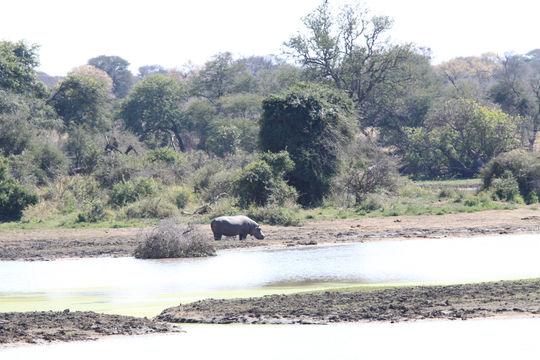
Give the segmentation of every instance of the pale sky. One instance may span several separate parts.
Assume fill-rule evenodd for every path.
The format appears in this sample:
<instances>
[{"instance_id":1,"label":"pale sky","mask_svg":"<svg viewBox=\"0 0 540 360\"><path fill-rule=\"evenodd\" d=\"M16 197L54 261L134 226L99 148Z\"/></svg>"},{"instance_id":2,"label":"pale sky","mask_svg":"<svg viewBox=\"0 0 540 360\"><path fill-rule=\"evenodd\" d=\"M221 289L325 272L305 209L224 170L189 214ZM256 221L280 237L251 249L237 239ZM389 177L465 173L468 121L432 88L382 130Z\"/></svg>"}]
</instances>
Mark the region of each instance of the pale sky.
<instances>
[{"instance_id":1,"label":"pale sky","mask_svg":"<svg viewBox=\"0 0 540 360\"><path fill-rule=\"evenodd\" d=\"M40 70L52 75L64 75L74 67L85 64L89 59L101 55L114 55L122 57L131 63L130 69L135 75L139 66L157 64L169 68L181 68L190 61L196 65L201 65L219 52L230 51L235 57L255 55L281 54L282 44L301 29L300 19L321 4L322 0L129 0L0 0L0 40L16 41L21 40L40 45ZM395 20L390 36L394 42L410 42L419 46L432 48L435 63L459 56L472 56L491 51L502 55L506 52L524 53L540 47L540 28L537 20L540 4L537 0L368 0L361 2L375 15L387 15ZM351 0L329 0L331 4L351 3Z\"/></svg>"}]
</instances>

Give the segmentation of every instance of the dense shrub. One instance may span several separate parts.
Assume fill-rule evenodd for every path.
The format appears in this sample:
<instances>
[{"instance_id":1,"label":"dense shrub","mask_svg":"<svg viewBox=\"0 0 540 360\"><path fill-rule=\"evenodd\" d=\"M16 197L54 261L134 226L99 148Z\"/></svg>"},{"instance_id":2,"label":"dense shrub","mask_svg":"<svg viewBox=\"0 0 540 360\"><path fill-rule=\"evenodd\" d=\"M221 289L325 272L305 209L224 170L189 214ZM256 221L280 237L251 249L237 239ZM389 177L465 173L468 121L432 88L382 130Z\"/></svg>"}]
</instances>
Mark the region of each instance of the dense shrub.
<instances>
[{"instance_id":1,"label":"dense shrub","mask_svg":"<svg viewBox=\"0 0 540 360\"><path fill-rule=\"evenodd\" d=\"M314 84L299 84L280 96L270 96L263 101L259 138L260 149L264 151L278 152L282 150L287 150L295 164L294 169L286 176L290 184L295 187L299 195L299 202L303 205L316 205L321 202L330 190L333 179L339 172L340 166L340 156L343 150L353 137L354 122L353 117L353 104L346 95L332 88Z\"/></svg>"},{"instance_id":2,"label":"dense shrub","mask_svg":"<svg viewBox=\"0 0 540 360\"><path fill-rule=\"evenodd\" d=\"M533 202L537 199L540 192L540 154L531 153L521 150L517 150L511 152L505 153L498 156L491 160L486 167L482 170L481 175L483 182L483 188L488 189L494 186L501 186L501 180L495 179L505 179L508 183L511 176L516 181L521 195L528 203Z\"/></svg>"},{"instance_id":3,"label":"dense shrub","mask_svg":"<svg viewBox=\"0 0 540 360\"><path fill-rule=\"evenodd\" d=\"M260 159L247 165L243 171L237 176L233 183L232 189L234 195L238 198L240 206L246 208L251 205L260 206L264 206L268 204L275 204L280 206L289 201L295 202L297 198L297 193L295 189L287 184L283 179L286 173L290 171L294 168L294 162L290 159L289 155L285 150L275 154L268 152L261 155Z\"/></svg>"},{"instance_id":4,"label":"dense shrub","mask_svg":"<svg viewBox=\"0 0 540 360\"><path fill-rule=\"evenodd\" d=\"M106 215L105 207L104 203L98 200L88 202L82 212L77 215L77 222L81 222L94 223L104 220L107 214Z\"/></svg>"},{"instance_id":5,"label":"dense shrub","mask_svg":"<svg viewBox=\"0 0 540 360\"><path fill-rule=\"evenodd\" d=\"M302 224L302 221L298 214L300 209L295 205L290 207L278 206L256 207L250 207L247 212L247 216L258 222L271 225L298 226Z\"/></svg>"},{"instance_id":6,"label":"dense shrub","mask_svg":"<svg viewBox=\"0 0 540 360\"><path fill-rule=\"evenodd\" d=\"M189 202L192 192L189 188L188 188L184 186L177 188L174 193L174 201L176 206L180 209L184 209L187 205Z\"/></svg>"},{"instance_id":7,"label":"dense shrub","mask_svg":"<svg viewBox=\"0 0 540 360\"><path fill-rule=\"evenodd\" d=\"M110 188L115 184L124 181L128 181L136 176L143 164L136 158L130 156L118 154L113 155L102 155L94 171L94 176L103 187Z\"/></svg>"},{"instance_id":8,"label":"dense shrub","mask_svg":"<svg viewBox=\"0 0 540 360\"><path fill-rule=\"evenodd\" d=\"M137 219L163 219L178 215L178 208L166 199L159 197L150 197L135 202L123 208L119 216L120 218Z\"/></svg>"},{"instance_id":9,"label":"dense shrub","mask_svg":"<svg viewBox=\"0 0 540 360\"><path fill-rule=\"evenodd\" d=\"M157 187L155 183L152 179L144 178L140 178L134 181L122 182L115 184L112 188L110 192L110 202L117 206L123 206L129 203L131 203L148 196L156 193Z\"/></svg>"},{"instance_id":10,"label":"dense shrub","mask_svg":"<svg viewBox=\"0 0 540 360\"><path fill-rule=\"evenodd\" d=\"M162 163L170 165L180 165L185 161L183 156L178 152L171 148L167 147L162 147L149 151L145 156L146 161L150 163Z\"/></svg>"},{"instance_id":11,"label":"dense shrub","mask_svg":"<svg viewBox=\"0 0 540 360\"><path fill-rule=\"evenodd\" d=\"M36 204L38 200L37 195L31 192L22 186L8 174L8 161L2 156L0 156L0 221L13 220L19 220L22 216L22 211L28 206Z\"/></svg>"},{"instance_id":12,"label":"dense shrub","mask_svg":"<svg viewBox=\"0 0 540 360\"><path fill-rule=\"evenodd\" d=\"M516 201L520 202L523 201L520 195L519 186L517 180L513 176L513 175L510 171L506 170L500 178L495 178L491 183L490 189L493 193L493 197L497 200L509 201L512 202Z\"/></svg>"},{"instance_id":13,"label":"dense shrub","mask_svg":"<svg viewBox=\"0 0 540 360\"><path fill-rule=\"evenodd\" d=\"M171 222L161 222L149 232L141 232L139 235L139 244L135 250L134 257L143 259L156 258L173 258L196 257L210 256L215 255L215 249L208 240L208 236L201 231L189 225L176 225Z\"/></svg>"}]
</instances>

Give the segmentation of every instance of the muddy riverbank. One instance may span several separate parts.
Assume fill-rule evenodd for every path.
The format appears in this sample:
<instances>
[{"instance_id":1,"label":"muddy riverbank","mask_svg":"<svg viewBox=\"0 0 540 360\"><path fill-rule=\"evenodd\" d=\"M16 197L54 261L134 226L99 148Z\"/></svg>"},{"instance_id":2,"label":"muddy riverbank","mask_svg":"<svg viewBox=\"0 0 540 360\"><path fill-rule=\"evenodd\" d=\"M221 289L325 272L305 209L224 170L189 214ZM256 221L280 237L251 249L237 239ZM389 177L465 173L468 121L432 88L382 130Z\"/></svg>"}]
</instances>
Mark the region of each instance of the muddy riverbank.
<instances>
[{"instance_id":1,"label":"muddy riverbank","mask_svg":"<svg viewBox=\"0 0 540 360\"><path fill-rule=\"evenodd\" d=\"M62 312L51 312L0 313L0 348L8 345L49 343L53 342L87 340L92 340L106 336L121 335L138 335L169 332L177 332L181 331L180 327L173 324L151 319L133 317L127 316L99 314L94 312L72 312L66 310Z\"/></svg>"},{"instance_id":2,"label":"muddy riverbank","mask_svg":"<svg viewBox=\"0 0 540 360\"><path fill-rule=\"evenodd\" d=\"M156 319L168 322L183 323L203 323L226 324L234 323L251 324L319 324L374 321L387 321L391 322L436 319L461 320L499 316L540 317L540 280L523 280L444 286L421 286L388 288L383 289L332 291L283 295L273 295L256 298L225 300L210 299L182 305L164 310Z\"/></svg>"},{"instance_id":3,"label":"muddy riverbank","mask_svg":"<svg viewBox=\"0 0 540 360\"><path fill-rule=\"evenodd\" d=\"M266 236L264 240L257 240L250 236L245 241L240 241L236 238L226 238L220 241L213 241L209 224L197 225L206 233L217 249L241 248L265 246L295 246L351 242L459 236L478 236L483 235L534 232L540 232L540 211L530 205L513 210L495 210L469 213L438 215L409 216L349 219L338 219L330 221L311 221L297 227L290 227L262 225ZM62 258L102 257L113 257L132 256L138 241L138 235L146 229L134 228L121 229L63 229L20 231L0 231L0 260L52 260Z\"/></svg>"}]
</instances>

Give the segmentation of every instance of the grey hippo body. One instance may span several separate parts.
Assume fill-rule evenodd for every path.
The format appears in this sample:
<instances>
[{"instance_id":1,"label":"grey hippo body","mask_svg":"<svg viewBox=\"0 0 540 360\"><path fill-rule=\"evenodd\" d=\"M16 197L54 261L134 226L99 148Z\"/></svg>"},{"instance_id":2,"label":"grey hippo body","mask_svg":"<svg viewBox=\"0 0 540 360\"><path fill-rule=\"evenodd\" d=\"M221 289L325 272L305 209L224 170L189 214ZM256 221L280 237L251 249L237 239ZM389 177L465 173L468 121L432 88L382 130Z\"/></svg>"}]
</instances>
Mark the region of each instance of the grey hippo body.
<instances>
[{"instance_id":1,"label":"grey hippo body","mask_svg":"<svg viewBox=\"0 0 540 360\"><path fill-rule=\"evenodd\" d=\"M240 240L246 239L247 235L255 236L258 239L264 239L264 235L261 230L260 226L254 221L248 217L244 216L222 216L212 220L211 225L215 240L221 240L222 235L229 236L234 236L239 235Z\"/></svg>"}]
</instances>

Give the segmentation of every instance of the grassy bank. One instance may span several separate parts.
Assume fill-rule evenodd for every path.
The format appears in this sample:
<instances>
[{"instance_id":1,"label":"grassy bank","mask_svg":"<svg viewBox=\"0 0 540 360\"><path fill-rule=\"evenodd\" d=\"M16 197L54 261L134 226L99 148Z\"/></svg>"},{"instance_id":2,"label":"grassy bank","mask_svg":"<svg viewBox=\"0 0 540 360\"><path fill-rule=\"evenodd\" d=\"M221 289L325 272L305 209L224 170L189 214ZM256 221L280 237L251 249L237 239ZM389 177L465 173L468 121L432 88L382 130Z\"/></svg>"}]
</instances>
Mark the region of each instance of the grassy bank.
<instances>
[{"instance_id":1,"label":"grassy bank","mask_svg":"<svg viewBox=\"0 0 540 360\"><path fill-rule=\"evenodd\" d=\"M308 220L325 220L370 217L414 215L440 215L454 213L464 213L497 209L512 209L518 207L519 203L494 200L489 192L480 192L481 183L478 178L468 180L454 180L415 182L409 181L404 183L392 193L374 193L369 195L361 205L352 204L350 198L335 196L328 199L319 207L305 209L293 204L260 208L254 207L243 209L236 206L235 199L226 196L211 203L207 203L199 199L192 193L176 186L162 186L141 199L120 206L105 202L90 202L78 207L68 193L64 196L44 196L41 202L25 211L21 221L0 223L0 231L24 229L28 230L66 228L120 228L149 226L164 218L176 218L179 222L208 223L214 217L223 215L246 214L262 224L273 225L299 225Z\"/></svg>"}]
</instances>

